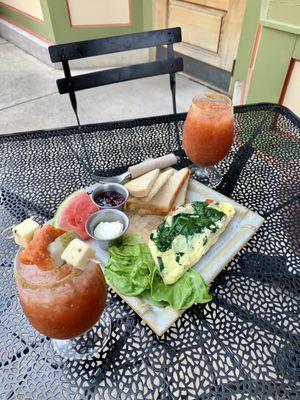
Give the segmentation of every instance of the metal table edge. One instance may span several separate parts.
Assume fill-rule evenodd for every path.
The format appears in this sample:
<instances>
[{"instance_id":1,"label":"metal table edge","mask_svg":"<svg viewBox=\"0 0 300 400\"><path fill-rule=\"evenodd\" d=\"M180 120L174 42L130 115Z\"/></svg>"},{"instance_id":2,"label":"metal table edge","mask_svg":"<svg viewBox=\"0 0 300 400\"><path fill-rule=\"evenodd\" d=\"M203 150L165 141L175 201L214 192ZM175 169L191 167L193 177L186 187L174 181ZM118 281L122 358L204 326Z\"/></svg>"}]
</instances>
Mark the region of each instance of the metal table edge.
<instances>
[{"instance_id":1,"label":"metal table edge","mask_svg":"<svg viewBox=\"0 0 300 400\"><path fill-rule=\"evenodd\" d=\"M94 127L98 129L102 130L106 128L108 129L121 127L128 126L128 127L141 125L146 123L149 124L156 122L165 122L165 120L176 121L180 121L184 119L187 113L185 112L175 114L169 114L125 120L110 121L104 122L80 125L81 128L90 127ZM243 113L253 109L253 108L267 105L272 106L280 111L281 111L296 123L300 125L300 118L288 108L282 105L274 103L263 102L259 103L255 103L235 106L234 110L239 113ZM46 129L26 131L21 131L17 132L0 134L0 138L18 136L23 136L33 134L40 134L52 132L54 133L60 131L60 132L65 131L72 129L78 129L78 125L70 125L72 126L61 127Z\"/></svg>"},{"instance_id":2,"label":"metal table edge","mask_svg":"<svg viewBox=\"0 0 300 400\"><path fill-rule=\"evenodd\" d=\"M152 116L140 118L125 120L108 121L104 122L87 124L80 125L81 128L90 127L94 127L99 130L116 128L120 127L120 128L127 124L128 127L141 125L147 123L148 125L157 122L165 122L165 120L176 121L180 121L184 119L187 113L183 111L183 113L172 114L168 114L156 116ZM59 127L47 129L35 130L25 131L21 131L17 132L0 134L0 138L2 137L6 137L21 136L33 134L40 134L52 132L61 132L74 129L78 129L80 127L77 125L70 125L72 126Z\"/></svg>"}]
</instances>

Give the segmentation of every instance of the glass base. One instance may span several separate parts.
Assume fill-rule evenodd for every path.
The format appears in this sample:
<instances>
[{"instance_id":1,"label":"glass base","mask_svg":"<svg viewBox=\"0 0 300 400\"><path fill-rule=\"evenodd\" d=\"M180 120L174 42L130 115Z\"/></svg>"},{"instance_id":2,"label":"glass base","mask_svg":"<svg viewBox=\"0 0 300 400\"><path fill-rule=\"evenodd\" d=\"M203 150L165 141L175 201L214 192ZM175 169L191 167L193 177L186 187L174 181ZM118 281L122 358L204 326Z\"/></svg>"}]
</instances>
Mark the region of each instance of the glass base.
<instances>
[{"instance_id":1,"label":"glass base","mask_svg":"<svg viewBox=\"0 0 300 400\"><path fill-rule=\"evenodd\" d=\"M222 179L222 177L216 167L212 166L206 167L202 167L195 164L194 164L190 167L191 173L191 177L200 182L212 188L214 188L219 185Z\"/></svg>"},{"instance_id":2,"label":"glass base","mask_svg":"<svg viewBox=\"0 0 300 400\"><path fill-rule=\"evenodd\" d=\"M55 352L61 357L70 360L82 360L87 359L92 357L103 349L109 338L111 333L111 321L107 311L104 311L102 315L100 320L94 325L94 327L87 332L82 336L71 339L65 340L55 339L51 339L52 344Z\"/></svg>"}]
</instances>

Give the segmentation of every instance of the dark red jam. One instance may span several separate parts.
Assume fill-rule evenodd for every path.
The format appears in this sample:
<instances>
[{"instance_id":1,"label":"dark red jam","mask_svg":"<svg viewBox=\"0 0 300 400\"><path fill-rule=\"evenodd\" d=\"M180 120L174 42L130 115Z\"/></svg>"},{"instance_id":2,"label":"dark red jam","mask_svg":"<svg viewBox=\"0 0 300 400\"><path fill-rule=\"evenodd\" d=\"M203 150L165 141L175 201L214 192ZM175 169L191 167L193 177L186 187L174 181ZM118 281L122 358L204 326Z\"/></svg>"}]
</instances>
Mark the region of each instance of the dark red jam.
<instances>
[{"instance_id":1,"label":"dark red jam","mask_svg":"<svg viewBox=\"0 0 300 400\"><path fill-rule=\"evenodd\" d=\"M105 191L96 196L95 197L95 202L101 207L116 207L123 203L125 199L123 195L118 192L114 191Z\"/></svg>"}]
</instances>

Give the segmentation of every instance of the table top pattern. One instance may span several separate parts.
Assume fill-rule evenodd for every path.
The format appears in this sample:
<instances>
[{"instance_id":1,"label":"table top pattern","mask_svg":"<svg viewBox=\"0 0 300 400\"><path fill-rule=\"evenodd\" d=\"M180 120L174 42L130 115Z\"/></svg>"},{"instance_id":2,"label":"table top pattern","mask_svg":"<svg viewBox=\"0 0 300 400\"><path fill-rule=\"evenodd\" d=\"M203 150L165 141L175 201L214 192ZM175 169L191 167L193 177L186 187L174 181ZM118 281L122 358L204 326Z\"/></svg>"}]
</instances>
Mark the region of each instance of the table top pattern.
<instances>
[{"instance_id":1,"label":"table top pattern","mask_svg":"<svg viewBox=\"0 0 300 400\"><path fill-rule=\"evenodd\" d=\"M262 215L266 220L258 232L211 285L212 302L203 306L195 306L188 310L162 338L158 338L112 290L109 294L108 308L112 321L112 335L101 354L89 361L64 362L55 356L49 340L32 329L23 315L17 299L12 270L13 260L17 247L13 242L0 238L1 265L0 274L0 398L7 399L266 399L296 399L300 397L299 299L300 285L299 211L300 181L300 120L284 107L271 104L259 104L235 108L235 141L229 156L218 165L224 177L217 190ZM92 183L91 174L96 170L108 176L125 170L127 166L141 161L150 156L156 157L174 151L180 158L179 167L190 164L182 152L181 137L185 113L130 121L89 125L0 137L0 220L1 228L17 223L31 215L38 215L39 222L44 222L52 216L58 204L71 192Z\"/></svg>"}]
</instances>

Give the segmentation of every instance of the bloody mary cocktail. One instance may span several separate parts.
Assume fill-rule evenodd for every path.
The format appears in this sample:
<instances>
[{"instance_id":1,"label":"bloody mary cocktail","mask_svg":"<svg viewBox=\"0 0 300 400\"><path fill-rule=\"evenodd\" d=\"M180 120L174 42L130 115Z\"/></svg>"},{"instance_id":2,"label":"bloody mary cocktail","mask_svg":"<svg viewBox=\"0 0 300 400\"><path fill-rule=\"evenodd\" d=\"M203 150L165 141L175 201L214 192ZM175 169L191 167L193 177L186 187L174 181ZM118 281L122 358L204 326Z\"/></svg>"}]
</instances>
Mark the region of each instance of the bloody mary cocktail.
<instances>
[{"instance_id":1,"label":"bloody mary cocktail","mask_svg":"<svg viewBox=\"0 0 300 400\"><path fill-rule=\"evenodd\" d=\"M184 125L183 136L183 147L188 157L195 165L199 176L203 175L212 171L211 167L223 159L228 153L231 147L233 140L233 126L234 122L233 109L231 101L228 97L219 94L207 93L202 95L194 97L191 105ZM210 166L210 169L205 168Z\"/></svg>"},{"instance_id":2,"label":"bloody mary cocktail","mask_svg":"<svg viewBox=\"0 0 300 400\"><path fill-rule=\"evenodd\" d=\"M104 309L106 303L107 293L105 279L99 265L91 260L84 270L80 270L75 268L69 264L64 264L61 268L44 271L34 265L26 265L21 263L17 257L14 270L20 302L26 316L33 327L43 334L52 338L59 339L69 339L81 335L90 329L99 319Z\"/></svg>"}]
</instances>

